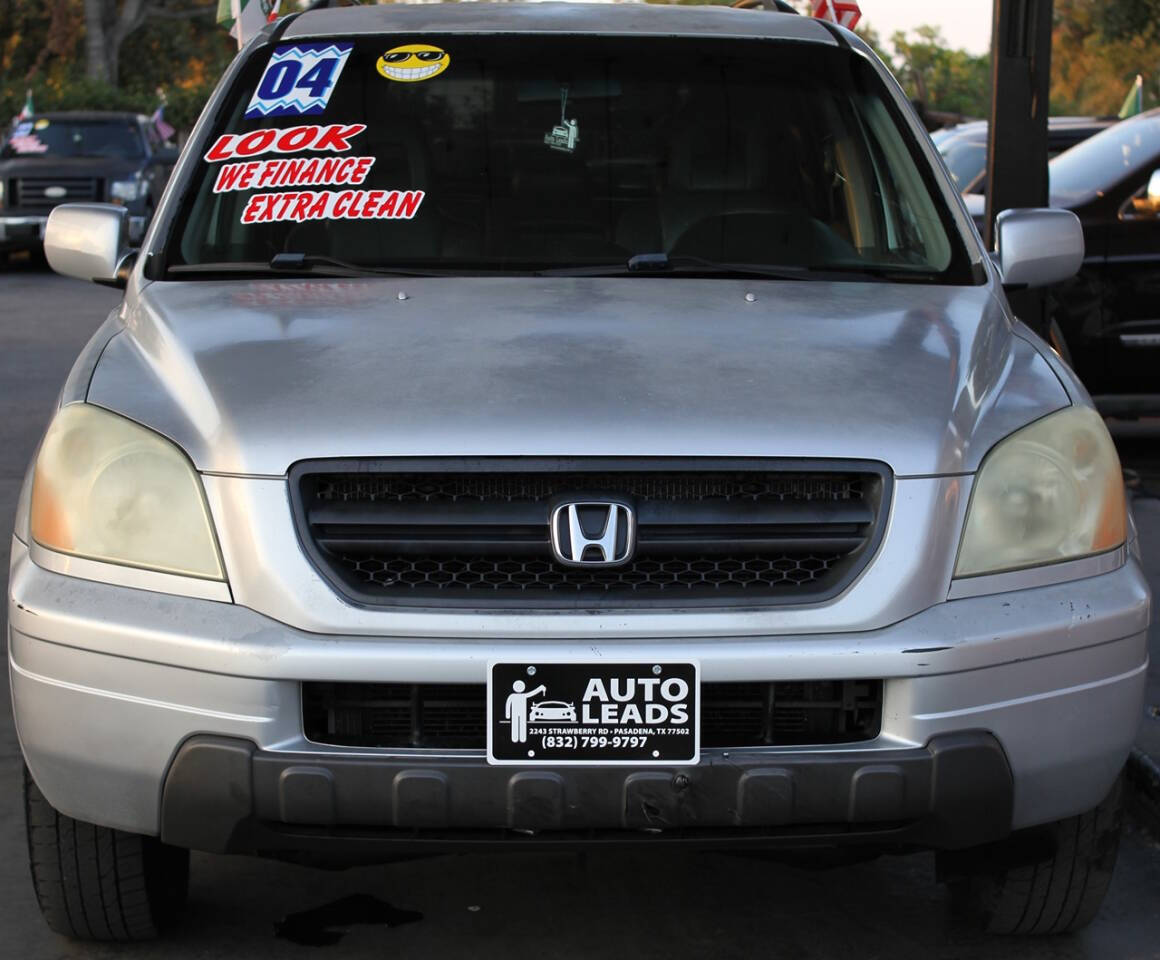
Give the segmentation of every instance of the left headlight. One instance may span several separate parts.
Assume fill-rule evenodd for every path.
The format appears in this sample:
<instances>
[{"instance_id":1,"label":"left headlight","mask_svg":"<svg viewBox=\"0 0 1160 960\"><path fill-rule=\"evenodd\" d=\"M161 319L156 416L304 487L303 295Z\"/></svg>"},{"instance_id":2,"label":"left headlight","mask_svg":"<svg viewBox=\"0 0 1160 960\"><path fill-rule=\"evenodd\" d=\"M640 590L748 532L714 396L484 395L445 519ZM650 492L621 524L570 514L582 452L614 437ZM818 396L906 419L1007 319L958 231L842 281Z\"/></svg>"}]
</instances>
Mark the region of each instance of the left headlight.
<instances>
[{"instance_id":1,"label":"left headlight","mask_svg":"<svg viewBox=\"0 0 1160 960\"><path fill-rule=\"evenodd\" d=\"M169 440L121 416L88 404L72 404L60 409L47 431L36 463L31 498L30 532L36 542L49 549L90 559L219 581L226 578L199 476L185 454Z\"/></svg>"},{"instance_id":2,"label":"left headlight","mask_svg":"<svg viewBox=\"0 0 1160 960\"><path fill-rule=\"evenodd\" d=\"M112 199L130 202L134 201L139 198L142 192L144 184L140 179L131 179L129 180L113 181L110 185L110 195Z\"/></svg>"},{"instance_id":3,"label":"left headlight","mask_svg":"<svg viewBox=\"0 0 1160 960\"><path fill-rule=\"evenodd\" d=\"M956 577L993 573L1068 560L1108 551L1124 543L1126 536L1126 508L1122 472L1115 447L1100 415L1089 407L1069 407L1023 428L1000 442L987 454L976 477L955 572Z\"/></svg>"}]
</instances>

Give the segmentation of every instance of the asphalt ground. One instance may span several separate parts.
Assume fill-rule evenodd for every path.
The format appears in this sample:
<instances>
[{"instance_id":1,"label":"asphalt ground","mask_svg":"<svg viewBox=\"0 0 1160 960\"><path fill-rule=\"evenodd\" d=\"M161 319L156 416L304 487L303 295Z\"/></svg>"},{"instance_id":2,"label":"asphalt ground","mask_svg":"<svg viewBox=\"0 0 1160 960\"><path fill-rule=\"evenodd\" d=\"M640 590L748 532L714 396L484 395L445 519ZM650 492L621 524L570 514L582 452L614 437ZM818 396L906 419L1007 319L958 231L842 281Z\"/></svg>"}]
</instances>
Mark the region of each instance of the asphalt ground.
<instances>
[{"instance_id":1,"label":"asphalt ground","mask_svg":"<svg viewBox=\"0 0 1160 960\"><path fill-rule=\"evenodd\" d=\"M1131 822L1123 840L1117 873L1103 911L1091 927L1078 935L1036 941L982 937L952 915L945 890L933 883L933 856L894 857L834 870L806 870L749 858L691 852L483 855L438 858L334 873L246 858L194 855L189 911L172 939L159 943L112 947L71 943L47 931L37 911L28 874L20 790L21 760L5 684L0 695L0 960L131 957L135 960L289 957L364 958L619 958L885 958L892 960L998 958L1099 958L1160 958L1160 846ZM75 354L119 298L112 290L60 278L18 259L0 270L0 538L7 543L19 482ZM1160 492L1160 430L1132 423L1116 429L1129 476L1143 496ZM1135 508L1145 546L1160 561L1160 500L1141 498ZM1155 742L1160 757L1160 719L1147 718L1140 741ZM1160 656L1153 656L1151 704L1160 704ZM1153 587L1160 591L1160 562L1149 566Z\"/></svg>"}]
</instances>

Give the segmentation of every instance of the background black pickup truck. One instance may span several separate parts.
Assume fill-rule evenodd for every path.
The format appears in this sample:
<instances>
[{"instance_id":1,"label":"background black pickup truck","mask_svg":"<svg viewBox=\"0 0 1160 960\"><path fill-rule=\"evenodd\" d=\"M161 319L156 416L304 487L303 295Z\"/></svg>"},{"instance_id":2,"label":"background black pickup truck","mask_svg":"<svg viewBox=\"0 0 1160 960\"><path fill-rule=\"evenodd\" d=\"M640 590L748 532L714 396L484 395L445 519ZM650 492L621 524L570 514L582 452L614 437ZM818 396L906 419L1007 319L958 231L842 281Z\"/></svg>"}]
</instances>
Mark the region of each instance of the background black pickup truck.
<instances>
[{"instance_id":1,"label":"background black pickup truck","mask_svg":"<svg viewBox=\"0 0 1160 960\"><path fill-rule=\"evenodd\" d=\"M64 202L108 202L120 204L129 209L131 241L139 242L177 159L177 150L163 142L149 116L132 113L96 111L48 112L16 123L0 147L0 254L23 249L39 251L47 218L52 208Z\"/></svg>"}]
</instances>

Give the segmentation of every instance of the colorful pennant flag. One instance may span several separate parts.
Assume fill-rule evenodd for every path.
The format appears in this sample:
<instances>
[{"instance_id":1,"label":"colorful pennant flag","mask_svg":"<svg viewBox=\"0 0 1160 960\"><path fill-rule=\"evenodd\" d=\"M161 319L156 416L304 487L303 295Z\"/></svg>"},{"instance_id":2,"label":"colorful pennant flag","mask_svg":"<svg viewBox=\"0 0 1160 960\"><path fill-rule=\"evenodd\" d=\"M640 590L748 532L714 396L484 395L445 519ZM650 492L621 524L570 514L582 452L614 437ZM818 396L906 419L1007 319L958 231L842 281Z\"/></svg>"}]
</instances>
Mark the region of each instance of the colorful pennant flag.
<instances>
[{"instance_id":1,"label":"colorful pennant flag","mask_svg":"<svg viewBox=\"0 0 1160 960\"><path fill-rule=\"evenodd\" d=\"M28 89L26 92L26 100L21 110L16 119L19 122L31 119L35 112L32 90Z\"/></svg>"},{"instance_id":2,"label":"colorful pennant flag","mask_svg":"<svg viewBox=\"0 0 1160 960\"><path fill-rule=\"evenodd\" d=\"M1141 75L1137 75L1133 85L1123 103L1118 115L1121 120L1134 116L1143 112L1143 80Z\"/></svg>"}]
</instances>

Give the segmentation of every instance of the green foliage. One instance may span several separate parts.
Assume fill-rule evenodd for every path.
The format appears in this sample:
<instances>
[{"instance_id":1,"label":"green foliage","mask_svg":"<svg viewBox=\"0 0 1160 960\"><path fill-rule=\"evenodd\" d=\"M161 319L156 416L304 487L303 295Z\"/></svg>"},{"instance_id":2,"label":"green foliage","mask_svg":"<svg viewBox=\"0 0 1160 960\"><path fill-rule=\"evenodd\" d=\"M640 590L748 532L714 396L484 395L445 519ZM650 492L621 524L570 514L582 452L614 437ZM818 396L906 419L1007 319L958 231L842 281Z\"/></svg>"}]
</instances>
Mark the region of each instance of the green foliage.
<instances>
[{"instance_id":1,"label":"green foliage","mask_svg":"<svg viewBox=\"0 0 1160 960\"><path fill-rule=\"evenodd\" d=\"M127 38L121 50L119 82L114 88L84 79L84 0L0 0L0 126L21 109L27 88L32 88L37 110L98 107L153 112L161 88L167 99L166 119L180 129L189 129L235 50L234 43L214 21L212 0L190 0L190 7L200 7L193 16L148 20ZM1052 113L1115 114L1137 73L1144 75L1145 108L1160 105L1160 0L1056 0L1051 103ZM886 44L865 17L857 31L897 75L909 96L923 101L930 109L983 117L989 113L989 58L951 49L936 27L921 27L907 34L896 33ZM726 3L730 0L674 0L678 2ZM793 0L798 9L807 12L809 0Z\"/></svg>"},{"instance_id":2,"label":"green foliage","mask_svg":"<svg viewBox=\"0 0 1160 960\"><path fill-rule=\"evenodd\" d=\"M165 119L180 130L189 130L209 95L236 51L235 43L214 20L216 4L205 5L190 16L149 20L128 36L121 49L119 83L115 86L86 80L84 66L84 0L0 0L0 129L23 107L26 89L32 88L35 109L122 109L153 113L162 90L167 103ZM191 9L199 0L190 0Z\"/></svg>"},{"instance_id":3,"label":"green foliage","mask_svg":"<svg viewBox=\"0 0 1160 960\"><path fill-rule=\"evenodd\" d=\"M900 82L910 97L923 102L929 108L946 112L978 117L986 116L990 106L990 56L975 56L963 50L950 50L938 27L920 26L909 34L897 32L890 38L895 54L893 66Z\"/></svg>"},{"instance_id":4,"label":"green foliage","mask_svg":"<svg viewBox=\"0 0 1160 960\"><path fill-rule=\"evenodd\" d=\"M1094 24L1104 42L1129 41L1142 34L1154 43L1160 36L1160 0L1112 0L1112 2L1101 2L1092 9ZM1060 3L1061 12L1071 4Z\"/></svg>"},{"instance_id":5,"label":"green foliage","mask_svg":"<svg viewBox=\"0 0 1160 960\"><path fill-rule=\"evenodd\" d=\"M1138 74L1144 77L1144 106L1147 110L1160 104L1160 0L1056 0L1051 97L1052 112L1058 114L1115 115Z\"/></svg>"}]
</instances>

